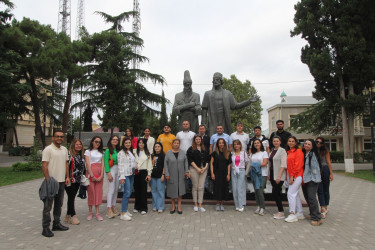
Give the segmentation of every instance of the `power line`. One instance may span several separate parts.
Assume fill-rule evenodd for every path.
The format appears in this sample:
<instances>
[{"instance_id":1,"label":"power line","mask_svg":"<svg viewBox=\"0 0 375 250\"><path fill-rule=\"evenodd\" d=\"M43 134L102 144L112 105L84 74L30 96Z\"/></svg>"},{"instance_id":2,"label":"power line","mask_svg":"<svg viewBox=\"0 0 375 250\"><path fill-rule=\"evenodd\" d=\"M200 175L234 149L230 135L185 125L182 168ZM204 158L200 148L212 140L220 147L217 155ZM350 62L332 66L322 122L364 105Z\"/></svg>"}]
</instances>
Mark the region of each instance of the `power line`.
<instances>
[{"instance_id":1,"label":"power line","mask_svg":"<svg viewBox=\"0 0 375 250\"><path fill-rule=\"evenodd\" d=\"M301 80L289 81L271 82L251 82L251 84L258 85L265 85L282 84L291 84L295 83L310 82L314 82L314 80L312 79L310 80ZM212 83L208 83L198 84L193 81L193 85L196 86L201 86L212 85ZM167 84L168 86L175 85L182 85L182 83L170 83L172 84ZM155 85L155 83L141 83L146 85L150 85L149 84Z\"/></svg>"}]
</instances>

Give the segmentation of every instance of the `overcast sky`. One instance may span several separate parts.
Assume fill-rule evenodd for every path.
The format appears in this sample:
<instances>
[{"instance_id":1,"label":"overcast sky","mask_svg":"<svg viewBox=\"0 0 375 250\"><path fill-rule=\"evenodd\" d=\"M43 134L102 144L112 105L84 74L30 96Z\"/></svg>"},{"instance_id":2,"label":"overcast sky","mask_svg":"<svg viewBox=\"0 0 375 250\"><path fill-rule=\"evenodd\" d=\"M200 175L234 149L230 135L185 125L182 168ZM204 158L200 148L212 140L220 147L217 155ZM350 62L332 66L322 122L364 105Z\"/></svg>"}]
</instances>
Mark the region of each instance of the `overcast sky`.
<instances>
[{"instance_id":1,"label":"overcast sky","mask_svg":"<svg viewBox=\"0 0 375 250\"><path fill-rule=\"evenodd\" d=\"M140 0L141 24L140 36L144 41L144 47L141 53L150 59L149 63L141 65L141 68L164 76L168 85L163 87L166 96L172 103L168 108L169 112L173 103L175 94L182 91L183 72L189 69L193 82L193 91L199 93L202 101L204 92L212 88L212 77L214 72L220 72L228 79L233 73L242 81L249 80L257 90L262 100L262 129L268 129L267 109L280 101L280 94L284 90L288 96L310 96L314 88L314 82L307 66L301 63L300 59L301 49L306 43L300 37L290 37L290 30L294 28L293 18L295 13L294 6L297 2L292 0L235 0L231 1L223 0ZM57 30L59 0L11 0L16 5L13 11L16 18L20 20L25 16L39 21L44 24L49 24ZM85 24L90 33L99 32L110 27L103 22L100 16L94 14L95 11L102 11L114 16L133 9L133 0L85 0ZM75 31L78 0L71 0L71 35L75 39ZM162 88L151 84L146 84L150 91L161 94ZM131 32L131 27L129 23L125 28Z\"/></svg>"}]
</instances>

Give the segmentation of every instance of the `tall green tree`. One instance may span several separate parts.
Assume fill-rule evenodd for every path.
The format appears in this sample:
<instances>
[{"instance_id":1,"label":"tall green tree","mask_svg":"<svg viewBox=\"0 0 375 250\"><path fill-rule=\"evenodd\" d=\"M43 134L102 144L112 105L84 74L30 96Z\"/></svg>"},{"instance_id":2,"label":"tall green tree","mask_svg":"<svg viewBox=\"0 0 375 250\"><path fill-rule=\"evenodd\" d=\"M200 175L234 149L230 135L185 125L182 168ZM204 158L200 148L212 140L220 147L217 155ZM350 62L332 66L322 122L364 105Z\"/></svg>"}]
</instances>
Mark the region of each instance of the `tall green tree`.
<instances>
[{"instance_id":1,"label":"tall green tree","mask_svg":"<svg viewBox=\"0 0 375 250\"><path fill-rule=\"evenodd\" d=\"M58 63L55 62L58 60L57 54L54 54L55 48L56 33L54 31L50 26L43 25L36 21L25 18L20 22L14 19L10 27L5 28L0 39L5 48L17 55L17 62L20 66L14 77L17 82L22 82L28 86L28 92L32 106L32 111L35 122L35 135L40 139L45 147L45 139L41 124L41 115L40 111L41 103L40 87L48 87L41 79L51 79L55 74Z\"/></svg>"},{"instance_id":2,"label":"tall green tree","mask_svg":"<svg viewBox=\"0 0 375 250\"><path fill-rule=\"evenodd\" d=\"M236 131L236 124L241 121L244 125L244 131L247 133L252 133L254 126L261 126L261 114L262 110L261 103L261 99L260 101L251 104L251 105L241 109L231 111L231 117L232 127L233 131ZM257 90L252 86L250 81L248 80L242 83L235 75L231 75L230 78L223 78L223 88L230 91L238 102L248 99L251 96L257 95Z\"/></svg>"},{"instance_id":3,"label":"tall green tree","mask_svg":"<svg viewBox=\"0 0 375 250\"><path fill-rule=\"evenodd\" d=\"M361 95L363 88L370 85L374 79L375 61L374 39L375 29L374 2L370 0L336 1L319 0L302 0L295 5L296 13L294 19L296 25L290 35L295 36L299 35L309 43L302 48L301 61L307 65L316 82L315 90L313 96L319 100L325 99L332 103L339 102L341 109L341 115L345 162L346 172L354 172L353 158L354 148L354 123L355 113L364 109L364 101Z\"/></svg>"},{"instance_id":4,"label":"tall green tree","mask_svg":"<svg viewBox=\"0 0 375 250\"><path fill-rule=\"evenodd\" d=\"M172 112L171 111L170 117L169 124L171 127L171 133L175 135L179 132L179 128L178 123L177 115Z\"/></svg>"}]
</instances>

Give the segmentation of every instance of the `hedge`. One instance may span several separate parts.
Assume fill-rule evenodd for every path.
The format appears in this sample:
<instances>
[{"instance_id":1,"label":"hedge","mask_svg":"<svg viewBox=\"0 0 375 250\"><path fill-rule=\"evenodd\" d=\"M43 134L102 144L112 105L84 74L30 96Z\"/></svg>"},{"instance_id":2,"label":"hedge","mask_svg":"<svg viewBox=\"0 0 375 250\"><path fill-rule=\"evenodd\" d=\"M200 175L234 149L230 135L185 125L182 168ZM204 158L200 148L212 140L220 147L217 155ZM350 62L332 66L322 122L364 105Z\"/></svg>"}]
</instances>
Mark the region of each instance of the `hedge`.
<instances>
[{"instance_id":1,"label":"hedge","mask_svg":"<svg viewBox=\"0 0 375 250\"><path fill-rule=\"evenodd\" d=\"M372 162L372 157L371 152L366 152L358 153L360 152L355 152L354 155L354 163L365 163ZM344 163L344 152L342 151L331 151L330 154L332 163Z\"/></svg>"}]
</instances>

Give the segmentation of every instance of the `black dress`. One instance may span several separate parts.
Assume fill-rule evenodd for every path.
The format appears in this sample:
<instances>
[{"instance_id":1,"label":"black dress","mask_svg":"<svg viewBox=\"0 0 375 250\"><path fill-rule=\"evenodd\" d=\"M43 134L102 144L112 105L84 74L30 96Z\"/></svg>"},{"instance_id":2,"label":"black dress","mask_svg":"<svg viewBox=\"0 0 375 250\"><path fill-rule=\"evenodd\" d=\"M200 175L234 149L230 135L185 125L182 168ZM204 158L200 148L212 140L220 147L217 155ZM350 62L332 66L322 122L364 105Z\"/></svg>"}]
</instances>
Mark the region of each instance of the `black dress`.
<instances>
[{"instance_id":1,"label":"black dress","mask_svg":"<svg viewBox=\"0 0 375 250\"><path fill-rule=\"evenodd\" d=\"M213 165L213 171L215 176L214 187L214 199L219 201L222 200L227 200L228 194L228 183L227 179L228 171L228 167L232 162L230 153L228 159L226 159L221 151L218 155L216 151L215 150L212 154L213 160L214 158Z\"/></svg>"}]
</instances>

